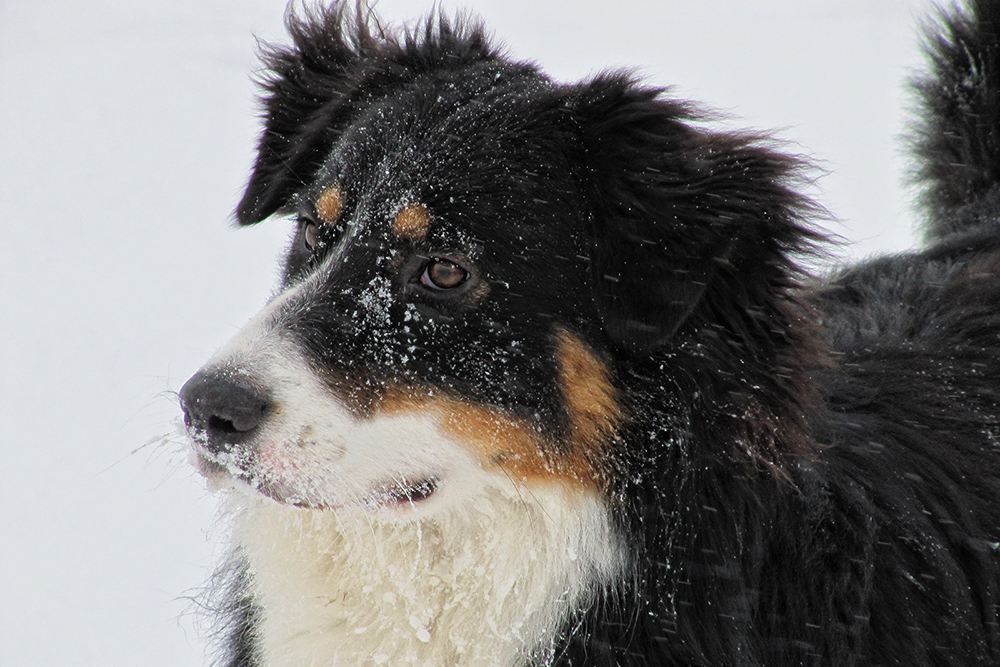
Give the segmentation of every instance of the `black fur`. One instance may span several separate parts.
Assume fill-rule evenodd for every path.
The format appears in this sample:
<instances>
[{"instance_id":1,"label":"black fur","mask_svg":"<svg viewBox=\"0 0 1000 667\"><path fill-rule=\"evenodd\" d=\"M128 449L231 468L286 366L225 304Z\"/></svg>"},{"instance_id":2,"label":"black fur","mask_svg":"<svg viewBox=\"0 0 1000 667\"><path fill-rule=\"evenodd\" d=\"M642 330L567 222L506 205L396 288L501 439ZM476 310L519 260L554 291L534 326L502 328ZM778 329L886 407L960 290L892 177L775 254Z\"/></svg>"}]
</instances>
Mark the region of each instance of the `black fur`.
<instances>
[{"instance_id":1,"label":"black fur","mask_svg":"<svg viewBox=\"0 0 1000 667\"><path fill-rule=\"evenodd\" d=\"M206 611L211 617L208 633L221 649L222 664L241 667L259 667L256 645L259 609L251 592L252 577L246 561L241 552L237 551L215 571L205 596Z\"/></svg>"},{"instance_id":2,"label":"black fur","mask_svg":"<svg viewBox=\"0 0 1000 667\"><path fill-rule=\"evenodd\" d=\"M610 497L630 549L629 575L589 610L570 610L557 664L580 666L1000 665L1000 231L997 226L1000 169L1000 1L974 0L967 12L949 12L929 34L932 73L915 84L924 102L914 139L931 222L926 250L862 263L822 282L807 279L796 263L822 240L805 221L819 212L795 191L802 165L758 136L711 132L689 105L616 73L575 85L555 85L532 66L508 61L489 45L481 28L436 18L414 33L390 33L338 6L288 20L294 44L269 51L261 154L237 214L243 225L297 210L334 173L358 186L346 203L350 220L414 193L472 244L493 292L481 306L424 302L422 311L435 327L400 335L395 311L378 327L362 326L343 315L351 295L332 286L376 281L388 240L371 240L330 279L331 290L298 317L295 333L315 365L378 379L398 376L507 408L557 435L566 425L550 359L552 325L571 328L607 361L629 417L607 465ZM227 665L253 666L253 602L239 593ZM293 248L285 274L289 286L310 269L310 259ZM400 361L403 347L418 349L417 360ZM392 176L379 176L388 159Z\"/></svg>"},{"instance_id":3,"label":"black fur","mask_svg":"<svg viewBox=\"0 0 1000 667\"><path fill-rule=\"evenodd\" d=\"M933 25L926 30L926 47L930 62L930 74L916 79L913 83L924 110L918 119L913 136L914 152L919 160L916 172L917 182L925 186L924 202L928 210L928 238L933 241L981 224L996 224L1000 195L997 188L1000 166L996 158L1000 145L1000 91L995 84L1000 78L1000 39L997 34L1000 23L1000 5L990 0L970 0L968 10L941 16L940 27Z\"/></svg>"}]
</instances>

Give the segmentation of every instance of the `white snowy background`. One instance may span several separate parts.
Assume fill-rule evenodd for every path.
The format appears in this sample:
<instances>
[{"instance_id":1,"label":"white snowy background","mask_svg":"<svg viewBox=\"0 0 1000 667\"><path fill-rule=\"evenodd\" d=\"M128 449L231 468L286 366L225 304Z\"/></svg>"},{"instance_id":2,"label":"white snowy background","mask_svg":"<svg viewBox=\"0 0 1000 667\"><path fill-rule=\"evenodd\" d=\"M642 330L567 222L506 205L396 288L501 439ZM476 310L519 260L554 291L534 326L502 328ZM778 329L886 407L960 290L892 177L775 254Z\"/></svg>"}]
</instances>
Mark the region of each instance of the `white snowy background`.
<instances>
[{"instance_id":1,"label":"white snowy background","mask_svg":"<svg viewBox=\"0 0 1000 667\"><path fill-rule=\"evenodd\" d=\"M280 223L236 231L229 216L247 176L258 126L250 75L255 66L255 38L282 40L283 0L0 0L0 666L194 666L204 664L204 645L193 628L191 596L209 575L218 536L212 532L214 502L185 462L174 392L266 299L275 282L277 256L288 230ZM774 130L797 151L816 157L826 171L815 193L840 221L833 229L853 242L842 258L911 247L915 242L901 135L909 100L902 82L920 64L917 25L930 3L925 0L560 0L468 0L464 5L484 18L516 58L537 60L557 80L576 80L608 67L639 66L648 80L732 114L734 124ZM412 20L430 8L431 0L381 0L377 8L387 20ZM446 10L463 5L443 0Z\"/></svg>"}]
</instances>

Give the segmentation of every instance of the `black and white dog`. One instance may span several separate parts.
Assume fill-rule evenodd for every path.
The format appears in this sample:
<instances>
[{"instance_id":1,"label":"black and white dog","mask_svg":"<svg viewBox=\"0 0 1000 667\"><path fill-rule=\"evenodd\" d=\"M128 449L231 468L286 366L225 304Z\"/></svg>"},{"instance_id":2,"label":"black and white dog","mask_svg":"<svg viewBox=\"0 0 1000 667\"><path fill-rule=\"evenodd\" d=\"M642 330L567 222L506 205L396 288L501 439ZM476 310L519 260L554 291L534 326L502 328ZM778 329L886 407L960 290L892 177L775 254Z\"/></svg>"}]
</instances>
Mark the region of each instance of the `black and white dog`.
<instances>
[{"instance_id":1,"label":"black and white dog","mask_svg":"<svg viewBox=\"0 0 1000 667\"><path fill-rule=\"evenodd\" d=\"M817 209L795 191L802 166L759 135L712 132L691 106L617 73L570 85L554 83L534 66L504 59L476 26L435 16L415 30L390 31L352 7L306 10L288 21L293 44L268 50L264 86L266 120L256 166L237 214L244 226L278 215L297 220L280 291L254 320L183 387L181 401L200 472L231 491L235 556L220 579L227 666L276 667L385 665L458 666L971 666L1000 662L1000 2L977 0L943 16L928 36L930 73L915 84L924 107L913 132L929 223L925 250L863 263L820 282L805 276L798 263L824 240L809 224Z\"/></svg>"}]
</instances>

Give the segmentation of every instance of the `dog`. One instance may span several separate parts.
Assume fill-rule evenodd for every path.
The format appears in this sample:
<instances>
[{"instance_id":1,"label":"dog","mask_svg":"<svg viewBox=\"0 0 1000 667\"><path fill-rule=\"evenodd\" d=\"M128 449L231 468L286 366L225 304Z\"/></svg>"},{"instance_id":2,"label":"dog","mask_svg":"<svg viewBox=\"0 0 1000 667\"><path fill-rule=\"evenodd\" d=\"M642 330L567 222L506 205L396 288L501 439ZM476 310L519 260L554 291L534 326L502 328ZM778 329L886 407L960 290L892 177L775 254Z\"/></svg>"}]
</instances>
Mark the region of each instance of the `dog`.
<instances>
[{"instance_id":1,"label":"dog","mask_svg":"<svg viewBox=\"0 0 1000 667\"><path fill-rule=\"evenodd\" d=\"M234 552L214 580L221 664L233 667L398 665L519 667L998 665L1000 655L1000 1L972 0L966 8L944 12L928 31L929 72L914 82L922 106L911 132L927 220L925 248L812 277L801 267L823 249L822 210L799 192L809 168L763 134L713 130L695 106L619 72L572 84L553 83L536 66L506 59L476 23L433 14L416 28L388 29L356 7L306 8L287 19L292 44L265 49L264 127L252 175L236 214L242 226L281 216L296 221L279 290L259 315L182 387L180 399L198 470L227 494Z\"/></svg>"}]
</instances>

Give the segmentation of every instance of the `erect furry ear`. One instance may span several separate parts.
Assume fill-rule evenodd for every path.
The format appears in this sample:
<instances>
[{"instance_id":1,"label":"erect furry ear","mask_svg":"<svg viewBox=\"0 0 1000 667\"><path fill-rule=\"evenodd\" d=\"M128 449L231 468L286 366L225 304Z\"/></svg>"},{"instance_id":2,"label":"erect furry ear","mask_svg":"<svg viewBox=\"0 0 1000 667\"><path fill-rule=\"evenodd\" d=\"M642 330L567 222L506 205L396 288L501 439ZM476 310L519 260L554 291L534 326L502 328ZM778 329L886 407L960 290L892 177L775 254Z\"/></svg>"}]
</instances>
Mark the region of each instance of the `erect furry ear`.
<instances>
[{"instance_id":1,"label":"erect furry ear","mask_svg":"<svg viewBox=\"0 0 1000 667\"><path fill-rule=\"evenodd\" d=\"M588 190L594 205L591 249L596 301L610 339L627 351L643 354L665 343L686 324L725 327L741 339L763 319L761 311L778 308L783 292L795 282L795 269L790 256L807 248L815 235L799 223L801 214L813 207L787 186L799 171L797 159L766 149L766 139L745 135L708 132L691 124L700 118L689 105L661 98L662 90L640 87L628 75L604 75L578 88L574 104L584 143Z\"/></svg>"},{"instance_id":2,"label":"erect furry ear","mask_svg":"<svg viewBox=\"0 0 1000 667\"><path fill-rule=\"evenodd\" d=\"M481 26L460 17L454 22L438 13L412 31L392 31L383 27L361 0L352 6L350 2L335 2L326 9L305 9L301 15L290 13L285 21L292 40L292 45L265 47L262 56L266 72L260 81L265 122L254 170L235 215L240 225L257 224L286 205L291 195L314 177L342 132L365 107L430 70L454 68L497 57Z\"/></svg>"}]
</instances>

